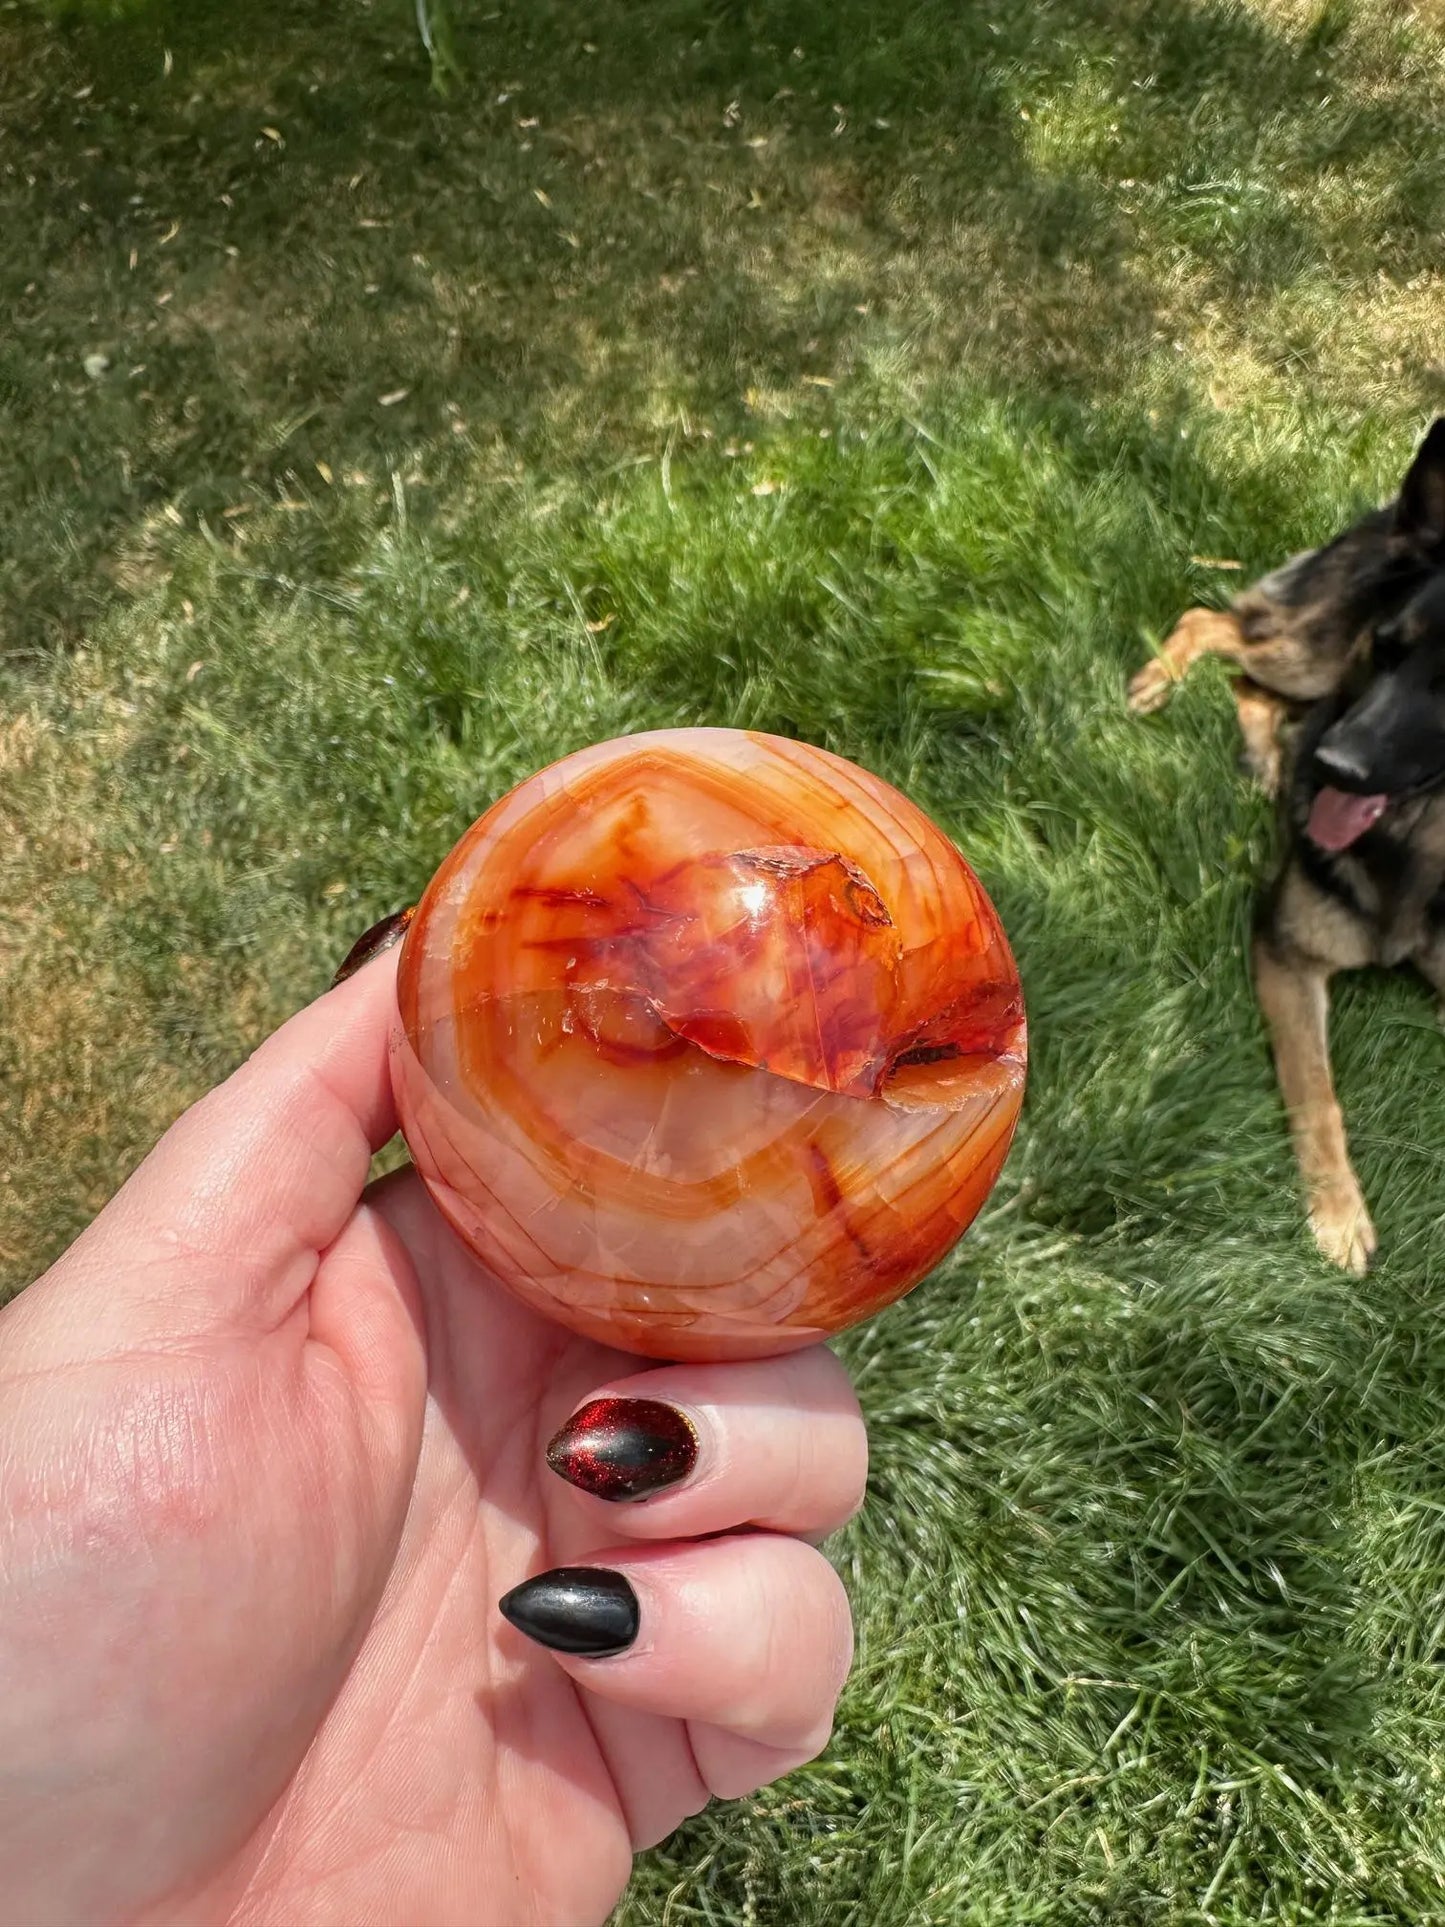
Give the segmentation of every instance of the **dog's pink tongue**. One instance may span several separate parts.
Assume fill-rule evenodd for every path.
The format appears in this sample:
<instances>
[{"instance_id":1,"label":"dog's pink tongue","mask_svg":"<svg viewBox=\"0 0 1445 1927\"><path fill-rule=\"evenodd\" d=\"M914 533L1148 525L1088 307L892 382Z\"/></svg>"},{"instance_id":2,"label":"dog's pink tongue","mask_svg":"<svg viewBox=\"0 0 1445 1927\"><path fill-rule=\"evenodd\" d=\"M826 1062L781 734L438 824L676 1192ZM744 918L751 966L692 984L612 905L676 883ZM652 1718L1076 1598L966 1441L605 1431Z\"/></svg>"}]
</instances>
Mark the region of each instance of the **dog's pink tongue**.
<instances>
[{"instance_id":1,"label":"dog's pink tongue","mask_svg":"<svg viewBox=\"0 0 1445 1927\"><path fill-rule=\"evenodd\" d=\"M1377 821L1388 807L1388 794L1356 795L1325 786L1316 794L1308 820L1307 833L1317 845L1328 851L1337 852L1347 848Z\"/></svg>"}]
</instances>

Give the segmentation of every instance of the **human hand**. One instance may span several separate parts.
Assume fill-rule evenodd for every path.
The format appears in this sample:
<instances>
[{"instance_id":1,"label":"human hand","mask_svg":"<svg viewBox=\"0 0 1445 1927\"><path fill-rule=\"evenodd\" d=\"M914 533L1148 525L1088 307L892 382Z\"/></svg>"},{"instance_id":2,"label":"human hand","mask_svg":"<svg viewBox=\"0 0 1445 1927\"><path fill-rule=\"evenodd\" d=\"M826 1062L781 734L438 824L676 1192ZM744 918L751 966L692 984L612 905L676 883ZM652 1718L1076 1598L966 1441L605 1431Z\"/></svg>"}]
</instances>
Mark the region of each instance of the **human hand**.
<instances>
[{"instance_id":1,"label":"human hand","mask_svg":"<svg viewBox=\"0 0 1445 1927\"><path fill-rule=\"evenodd\" d=\"M0 1852L6 1918L26 1922L233 1922L265 1927L380 1921L430 1927L601 1921L624 1888L633 1855L705 1804L761 1786L820 1751L852 1652L841 1583L813 1545L859 1504L867 1459L862 1423L841 1366L823 1347L762 1363L651 1368L545 1323L506 1294L452 1236L409 1170L364 1191L371 1152L395 1131L386 1048L395 1013L394 952L304 1010L179 1122L74 1246L0 1316ZM671 1470L691 1472L641 1504L611 1504L547 1469L547 1441L581 1402L601 1392L673 1405ZM514 1617L557 1638L633 1640L609 1658L545 1653L497 1612L503 1594ZM585 1600L574 1585L513 1590L542 1570L580 1565L622 1575ZM552 1457L571 1478L598 1484L597 1434L570 1431ZM630 1408L624 1449L654 1412Z\"/></svg>"}]
</instances>

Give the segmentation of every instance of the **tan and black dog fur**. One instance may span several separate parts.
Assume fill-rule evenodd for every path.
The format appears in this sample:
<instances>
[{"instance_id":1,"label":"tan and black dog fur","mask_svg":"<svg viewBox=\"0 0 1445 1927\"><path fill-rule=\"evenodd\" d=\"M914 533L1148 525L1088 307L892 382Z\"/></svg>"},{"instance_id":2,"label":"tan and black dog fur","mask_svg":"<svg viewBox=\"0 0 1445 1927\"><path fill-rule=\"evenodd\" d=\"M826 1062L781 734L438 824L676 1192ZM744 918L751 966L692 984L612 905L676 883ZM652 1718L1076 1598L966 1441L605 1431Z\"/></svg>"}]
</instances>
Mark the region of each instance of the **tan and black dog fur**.
<instances>
[{"instance_id":1,"label":"tan and black dog fur","mask_svg":"<svg viewBox=\"0 0 1445 1927\"><path fill-rule=\"evenodd\" d=\"M1327 1050L1328 982L1336 970L1411 962L1445 999L1445 418L1427 434L1395 501L1250 586L1224 611L1191 609L1129 687L1129 706L1139 714L1158 709L1197 659L1212 653L1238 665L1235 692L1248 766L1280 803L1284 846L1279 869L1259 900L1253 944L1254 983L1270 1035L1316 1240L1332 1261L1361 1273L1375 1255L1376 1235L1349 1156Z\"/></svg>"}]
</instances>

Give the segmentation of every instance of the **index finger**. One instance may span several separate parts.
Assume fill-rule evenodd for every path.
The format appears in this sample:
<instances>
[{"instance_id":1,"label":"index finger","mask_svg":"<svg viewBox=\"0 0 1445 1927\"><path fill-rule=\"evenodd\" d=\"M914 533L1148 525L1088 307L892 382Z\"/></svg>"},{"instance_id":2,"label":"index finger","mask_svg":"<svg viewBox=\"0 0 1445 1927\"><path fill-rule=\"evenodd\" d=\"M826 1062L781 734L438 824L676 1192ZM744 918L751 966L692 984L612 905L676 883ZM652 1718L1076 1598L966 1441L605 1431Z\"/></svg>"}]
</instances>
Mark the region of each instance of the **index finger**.
<instances>
[{"instance_id":1,"label":"index finger","mask_svg":"<svg viewBox=\"0 0 1445 1927\"><path fill-rule=\"evenodd\" d=\"M235 1073L180 1117L114 1198L27 1298L63 1280L66 1291L87 1293L83 1316L73 1321L78 1344L86 1354L144 1342L148 1332L170 1336L240 1327L271 1329L291 1311L310 1284L319 1257L350 1218L366 1180L372 1154L394 1134L397 1123L389 1069L389 1037L398 1019L395 989L397 954L393 949L303 1009L263 1043Z\"/></svg>"}]
</instances>

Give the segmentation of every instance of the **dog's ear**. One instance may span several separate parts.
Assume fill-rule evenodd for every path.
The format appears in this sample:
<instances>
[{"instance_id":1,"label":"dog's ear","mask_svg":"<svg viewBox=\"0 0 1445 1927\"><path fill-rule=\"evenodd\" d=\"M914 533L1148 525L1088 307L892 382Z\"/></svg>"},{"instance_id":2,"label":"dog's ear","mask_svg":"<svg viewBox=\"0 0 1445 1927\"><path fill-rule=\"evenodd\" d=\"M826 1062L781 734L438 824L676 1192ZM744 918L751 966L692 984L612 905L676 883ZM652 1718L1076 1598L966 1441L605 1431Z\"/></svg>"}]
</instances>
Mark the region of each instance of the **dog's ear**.
<instances>
[{"instance_id":1,"label":"dog's ear","mask_svg":"<svg viewBox=\"0 0 1445 1927\"><path fill-rule=\"evenodd\" d=\"M1411 546L1433 560L1445 560L1445 416L1435 420L1420 447L1402 484L1396 508L1395 531Z\"/></svg>"}]
</instances>

